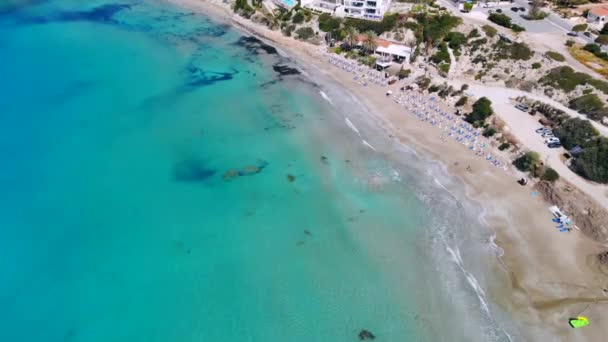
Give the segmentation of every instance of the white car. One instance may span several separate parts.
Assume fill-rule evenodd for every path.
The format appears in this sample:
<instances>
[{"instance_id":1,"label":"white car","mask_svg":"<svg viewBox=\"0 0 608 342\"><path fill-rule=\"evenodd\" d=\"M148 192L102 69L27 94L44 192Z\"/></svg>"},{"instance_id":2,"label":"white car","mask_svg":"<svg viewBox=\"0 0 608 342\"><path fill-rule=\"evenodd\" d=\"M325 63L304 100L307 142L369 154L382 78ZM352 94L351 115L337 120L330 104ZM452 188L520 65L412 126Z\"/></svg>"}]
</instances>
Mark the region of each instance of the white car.
<instances>
[{"instance_id":1,"label":"white car","mask_svg":"<svg viewBox=\"0 0 608 342\"><path fill-rule=\"evenodd\" d=\"M553 132L549 131L547 132L542 133L542 137L545 138L553 138L554 136Z\"/></svg>"},{"instance_id":2,"label":"white car","mask_svg":"<svg viewBox=\"0 0 608 342\"><path fill-rule=\"evenodd\" d=\"M553 137L550 138L546 140L545 139L545 143L549 145L550 144L554 144L558 143L557 144L561 143L559 138Z\"/></svg>"}]
</instances>

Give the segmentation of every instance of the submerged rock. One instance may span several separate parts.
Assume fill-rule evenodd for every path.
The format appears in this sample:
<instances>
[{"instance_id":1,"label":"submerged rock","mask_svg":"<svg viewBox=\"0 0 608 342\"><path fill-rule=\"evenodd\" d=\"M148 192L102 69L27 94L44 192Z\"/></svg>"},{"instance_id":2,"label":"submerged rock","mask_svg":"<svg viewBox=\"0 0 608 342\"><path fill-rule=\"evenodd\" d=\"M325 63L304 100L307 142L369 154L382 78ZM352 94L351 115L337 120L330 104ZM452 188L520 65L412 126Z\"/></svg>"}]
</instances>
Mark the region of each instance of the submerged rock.
<instances>
[{"instance_id":1,"label":"submerged rock","mask_svg":"<svg viewBox=\"0 0 608 342\"><path fill-rule=\"evenodd\" d=\"M375 335L369 331L364 329L360 331L358 336L360 340L371 340L375 339Z\"/></svg>"},{"instance_id":2,"label":"submerged rock","mask_svg":"<svg viewBox=\"0 0 608 342\"><path fill-rule=\"evenodd\" d=\"M287 178L289 182L294 182L296 178L294 175L289 174L288 173Z\"/></svg>"},{"instance_id":3,"label":"submerged rock","mask_svg":"<svg viewBox=\"0 0 608 342\"><path fill-rule=\"evenodd\" d=\"M230 169L225 172L223 176L223 180L231 180L237 177L254 175L260 173L269 163L263 160L259 160L257 165L249 165L239 169Z\"/></svg>"},{"instance_id":4,"label":"submerged rock","mask_svg":"<svg viewBox=\"0 0 608 342\"><path fill-rule=\"evenodd\" d=\"M216 172L216 170L206 167L202 161L194 159L190 159L179 162L175 165L173 171L173 177L176 181L185 182L196 182L203 181L213 176Z\"/></svg>"}]
</instances>

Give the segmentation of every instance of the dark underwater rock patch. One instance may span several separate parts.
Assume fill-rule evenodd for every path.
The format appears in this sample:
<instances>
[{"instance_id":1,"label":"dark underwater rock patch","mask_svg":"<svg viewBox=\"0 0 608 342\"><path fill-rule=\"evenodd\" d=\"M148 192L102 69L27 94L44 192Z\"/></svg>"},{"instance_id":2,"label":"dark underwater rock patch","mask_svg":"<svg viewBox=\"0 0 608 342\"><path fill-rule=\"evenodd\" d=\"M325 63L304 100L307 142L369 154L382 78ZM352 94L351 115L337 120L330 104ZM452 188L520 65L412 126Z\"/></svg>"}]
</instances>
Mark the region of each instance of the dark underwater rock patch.
<instances>
[{"instance_id":1,"label":"dark underwater rock patch","mask_svg":"<svg viewBox=\"0 0 608 342\"><path fill-rule=\"evenodd\" d=\"M278 73L280 77L287 76L295 75L299 75L301 72L296 68L292 67L278 63L272 66L273 70L277 73Z\"/></svg>"},{"instance_id":2,"label":"dark underwater rock patch","mask_svg":"<svg viewBox=\"0 0 608 342\"><path fill-rule=\"evenodd\" d=\"M51 22L67 22L88 21L102 23L106 23L113 22L114 15L126 9L130 9L132 5L126 4L107 4L95 7L89 10L77 11L66 11L57 13L47 17L38 17L26 18L19 23L24 24L43 24Z\"/></svg>"},{"instance_id":3,"label":"dark underwater rock patch","mask_svg":"<svg viewBox=\"0 0 608 342\"><path fill-rule=\"evenodd\" d=\"M264 168L268 166L268 162L263 160L259 160L255 165L248 165L244 167L236 169L230 169L225 172L223 176L223 180L231 180L237 178L237 177L254 175L260 173Z\"/></svg>"},{"instance_id":4,"label":"dark underwater rock patch","mask_svg":"<svg viewBox=\"0 0 608 342\"><path fill-rule=\"evenodd\" d=\"M202 161L195 159L188 159L180 162L175 165L173 171L173 176L174 180L181 182L197 182L204 181L216 174L216 170L206 167Z\"/></svg>"},{"instance_id":5,"label":"dark underwater rock patch","mask_svg":"<svg viewBox=\"0 0 608 342\"><path fill-rule=\"evenodd\" d=\"M196 87L207 86L219 82L232 80L237 73L238 75L238 70L234 69L230 72L223 72L207 71L192 65L191 65L186 68L190 75L187 86L192 87Z\"/></svg>"},{"instance_id":6,"label":"dark underwater rock patch","mask_svg":"<svg viewBox=\"0 0 608 342\"><path fill-rule=\"evenodd\" d=\"M272 46L265 43L259 39L253 36L245 36L240 38L233 44L241 47L245 48L249 53L257 55L262 51L269 55L278 54L277 49Z\"/></svg>"}]
</instances>

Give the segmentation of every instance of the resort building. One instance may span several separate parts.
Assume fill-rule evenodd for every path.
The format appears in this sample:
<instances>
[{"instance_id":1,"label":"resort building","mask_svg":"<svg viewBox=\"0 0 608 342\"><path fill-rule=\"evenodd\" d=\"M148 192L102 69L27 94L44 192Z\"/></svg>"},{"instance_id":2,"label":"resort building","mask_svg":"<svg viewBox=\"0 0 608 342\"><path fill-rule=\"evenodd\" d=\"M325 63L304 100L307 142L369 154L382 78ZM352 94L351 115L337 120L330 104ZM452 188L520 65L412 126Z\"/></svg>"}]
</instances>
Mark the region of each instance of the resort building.
<instances>
[{"instance_id":1,"label":"resort building","mask_svg":"<svg viewBox=\"0 0 608 342\"><path fill-rule=\"evenodd\" d=\"M391 0L343 0L343 8L338 9L343 11L343 15L347 17L363 19L374 20L382 20L382 19L390 4Z\"/></svg>"},{"instance_id":2,"label":"resort building","mask_svg":"<svg viewBox=\"0 0 608 342\"><path fill-rule=\"evenodd\" d=\"M596 7L591 9L588 14L587 19L588 24L589 24L596 27L594 28L600 29L607 23L608 13L608 7Z\"/></svg>"},{"instance_id":3,"label":"resort building","mask_svg":"<svg viewBox=\"0 0 608 342\"><path fill-rule=\"evenodd\" d=\"M377 57L376 66L383 69L395 63L401 64L409 62L412 51L410 47L402 44L384 39L376 39L376 48L374 52ZM364 45L365 37L363 34L358 37L358 46L360 47Z\"/></svg>"},{"instance_id":4,"label":"resort building","mask_svg":"<svg viewBox=\"0 0 608 342\"><path fill-rule=\"evenodd\" d=\"M300 0L301 6L310 9L315 12L320 13L329 13L341 17L348 17L361 19L374 20L378 21L382 19L390 4L391 0ZM297 4L297 0L270 0L275 4L284 8L289 9L293 8Z\"/></svg>"}]
</instances>

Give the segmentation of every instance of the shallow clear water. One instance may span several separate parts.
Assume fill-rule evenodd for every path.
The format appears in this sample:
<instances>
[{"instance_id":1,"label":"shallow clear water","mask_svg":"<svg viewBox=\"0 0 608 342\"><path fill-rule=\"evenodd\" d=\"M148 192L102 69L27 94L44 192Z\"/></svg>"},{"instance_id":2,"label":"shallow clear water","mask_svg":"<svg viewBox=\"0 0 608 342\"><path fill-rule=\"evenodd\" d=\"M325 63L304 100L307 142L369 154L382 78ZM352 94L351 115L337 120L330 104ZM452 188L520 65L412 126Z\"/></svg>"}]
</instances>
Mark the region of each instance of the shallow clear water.
<instances>
[{"instance_id":1,"label":"shallow clear water","mask_svg":"<svg viewBox=\"0 0 608 342\"><path fill-rule=\"evenodd\" d=\"M0 341L355 341L360 329L370 329L381 341L472 341L505 340L506 315L471 286L478 282L481 291L492 282L491 232L478 224L479 207L465 201L458 183L448 177L442 167L385 138L353 100L339 88L300 74L291 62L257 40L247 38L228 27L160 1L23 1L17 0L0 8L0 150L4 161L0 178ZM348 127L345 117L358 127L359 134ZM321 90L333 99L333 106L322 98ZM375 152L361 143L363 138L376 148Z\"/></svg>"}]
</instances>

